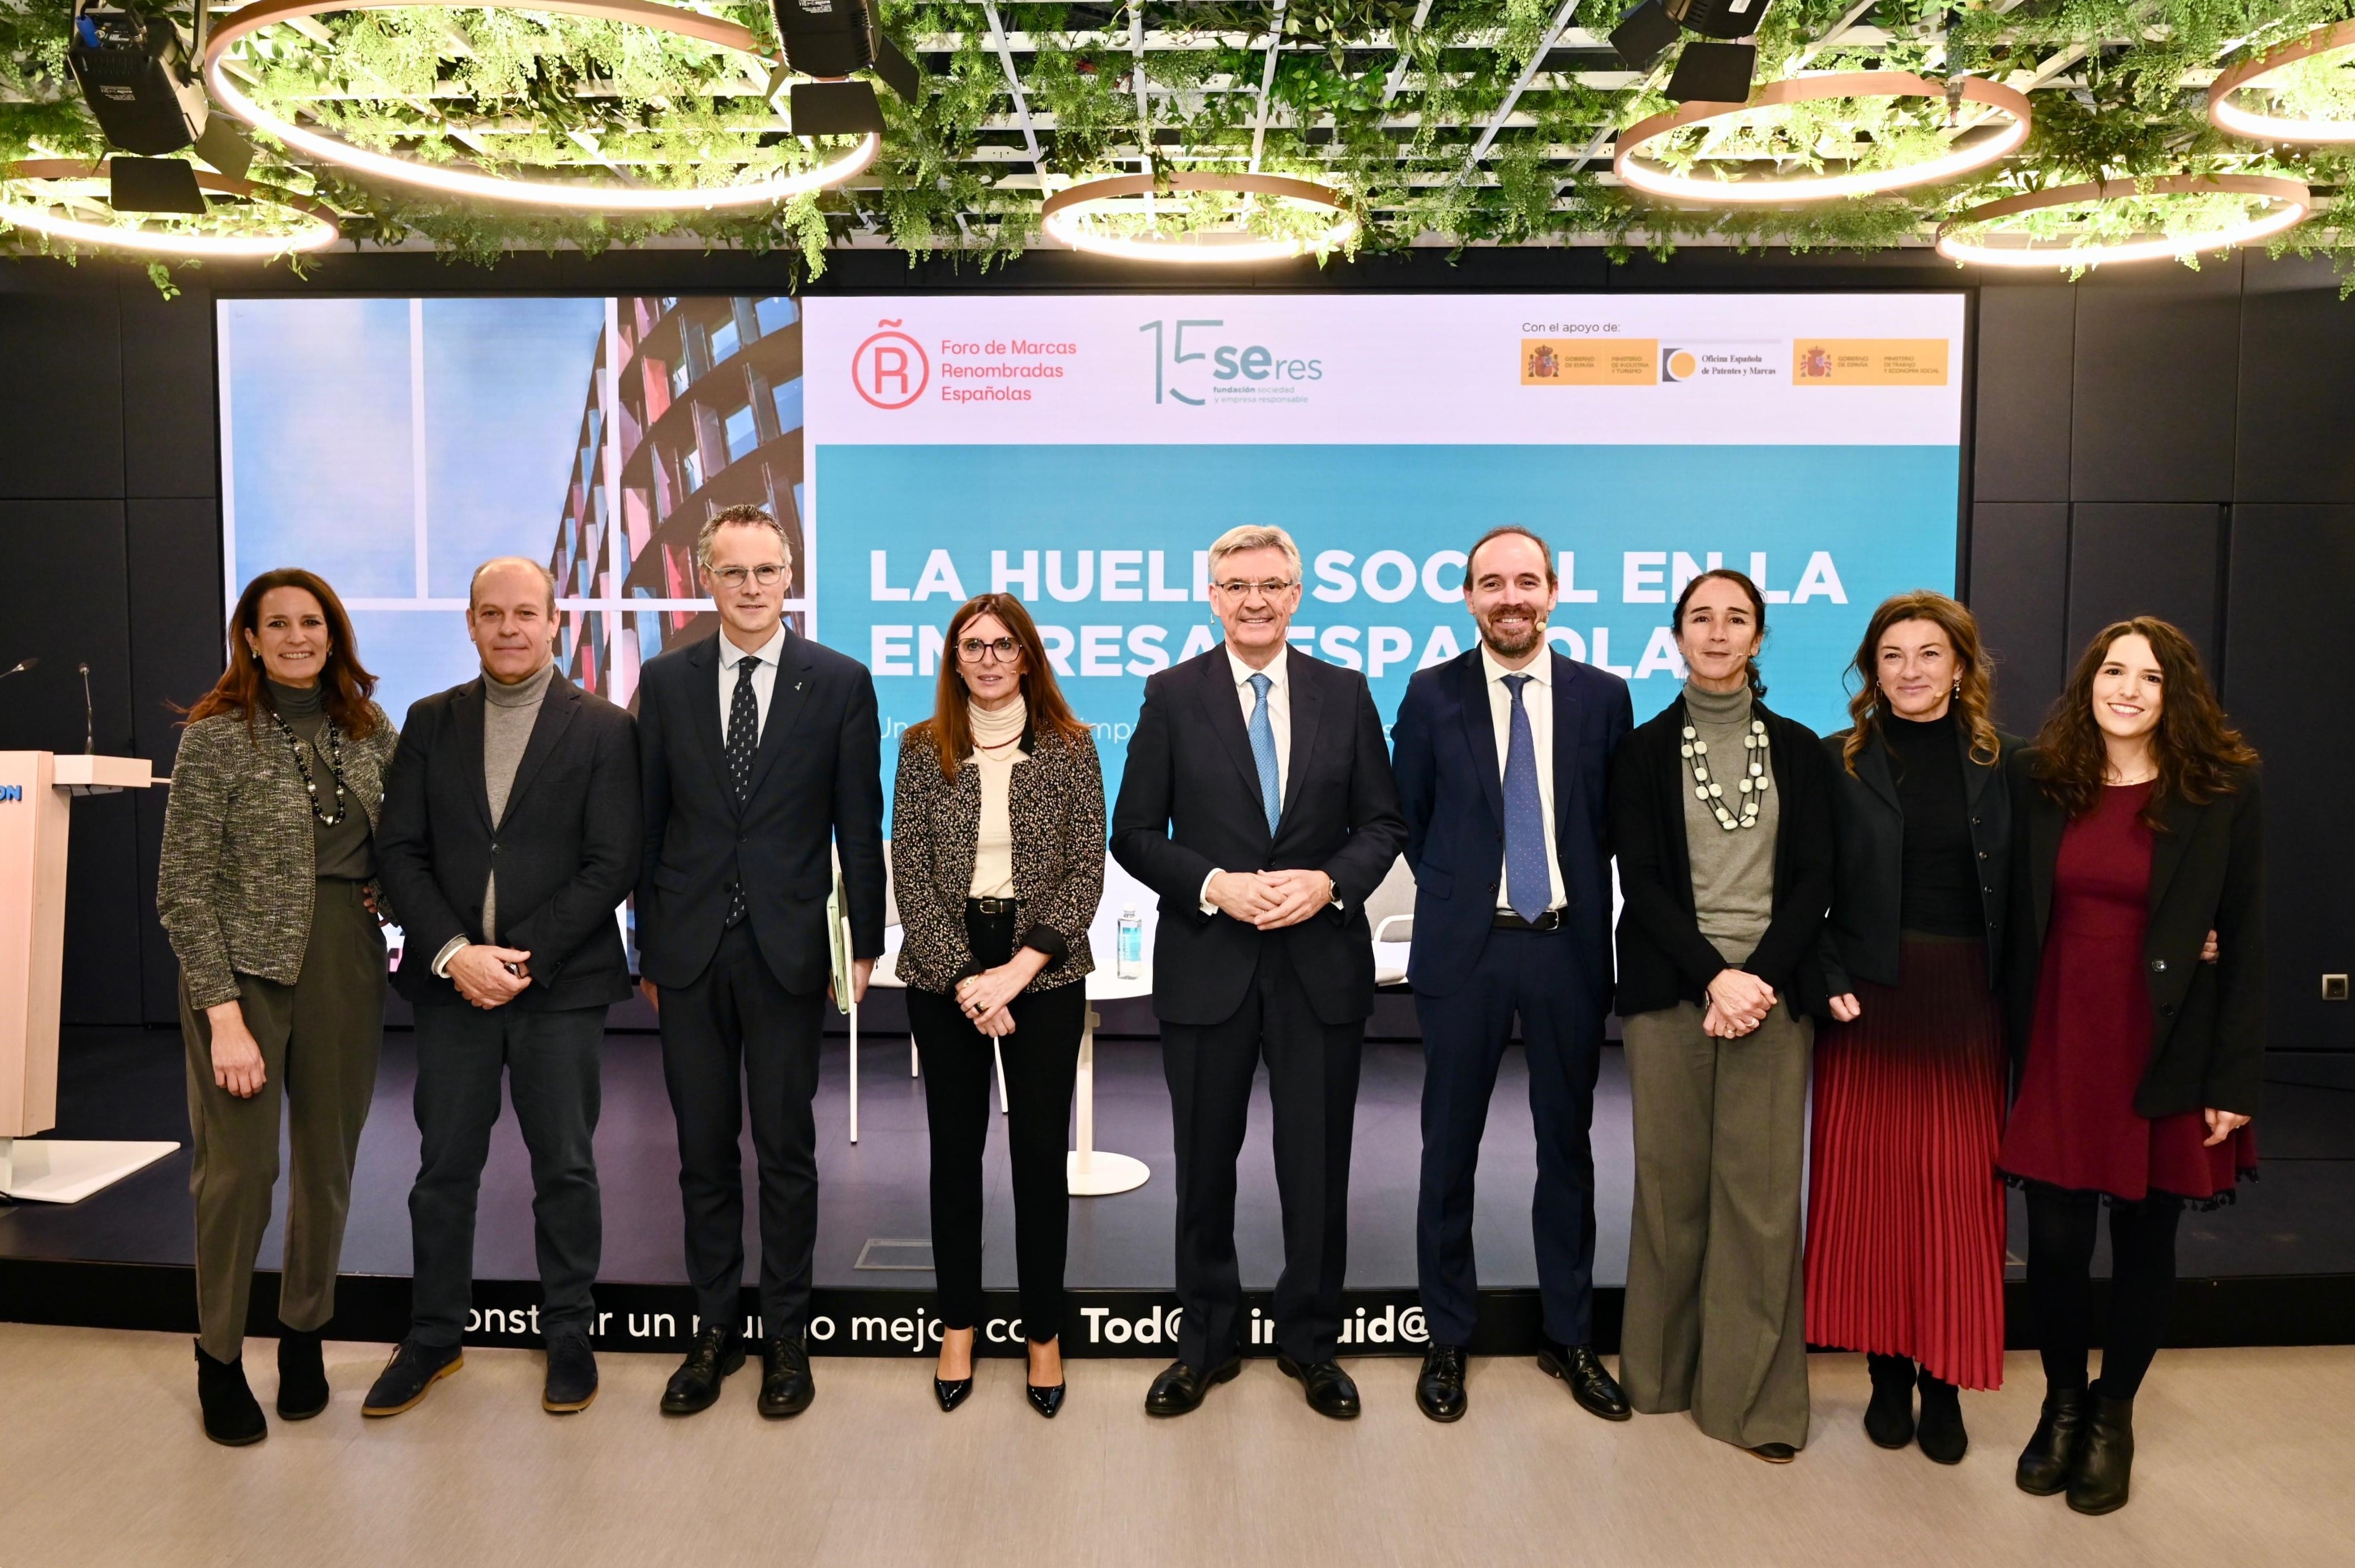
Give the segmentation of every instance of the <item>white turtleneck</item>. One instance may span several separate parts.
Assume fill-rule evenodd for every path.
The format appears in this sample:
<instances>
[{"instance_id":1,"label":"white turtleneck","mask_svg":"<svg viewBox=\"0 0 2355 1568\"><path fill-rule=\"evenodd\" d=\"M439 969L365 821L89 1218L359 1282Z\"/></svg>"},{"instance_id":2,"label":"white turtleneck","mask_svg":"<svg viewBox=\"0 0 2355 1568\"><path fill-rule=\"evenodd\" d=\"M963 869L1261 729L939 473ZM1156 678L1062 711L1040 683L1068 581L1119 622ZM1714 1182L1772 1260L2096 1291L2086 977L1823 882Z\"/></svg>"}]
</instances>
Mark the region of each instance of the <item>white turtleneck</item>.
<instances>
[{"instance_id":1,"label":"white turtleneck","mask_svg":"<svg viewBox=\"0 0 2355 1568\"><path fill-rule=\"evenodd\" d=\"M975 742L974 764L980 775L981 806L970 897L1013 897L1016 893L1013 874L1013 842L1009 803L1011 769L1028 757L1019 745L1027 721L1027 706L1018 693L1007 705L993 711L968 703L968 717Z\"/></svg>"}]
</instances>

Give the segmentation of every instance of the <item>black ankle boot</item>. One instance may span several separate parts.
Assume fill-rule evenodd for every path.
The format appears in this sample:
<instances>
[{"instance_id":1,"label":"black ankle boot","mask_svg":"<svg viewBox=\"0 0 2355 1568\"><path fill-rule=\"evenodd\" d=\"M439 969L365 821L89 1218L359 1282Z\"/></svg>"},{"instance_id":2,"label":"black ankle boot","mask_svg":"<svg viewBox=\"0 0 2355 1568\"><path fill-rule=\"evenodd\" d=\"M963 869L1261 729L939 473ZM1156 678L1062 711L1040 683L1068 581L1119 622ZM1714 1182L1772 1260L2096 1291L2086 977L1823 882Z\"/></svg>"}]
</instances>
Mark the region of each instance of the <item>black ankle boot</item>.
<instances>
[{"instance_id":1,"label":"black ankle boot","mask_svg":"<svg viewBox=\"0 0 2355 1568\"><path fill-rule=\"evenodd\" d=\"M1934 1462L1945 1465L1958 1464L1967 1452L1968 1439L1959 1405L1958 1387L1934 1377L1925 1368L1920 1375L1920 1413L1917 1434L1922 1452Z\"/></svg>"},{"instance_id":2,"label":"black ankle boot","mask_svg":"<svg viewBox=\"0 0 2355 1568\"><path fill-rule=\"evenodd\" d=\"M2068 1485L2067 1500L2073 1510L2090 1515L2105 1514L2124 1507L2128 1500L2134 1446L2132 1425L2133 1400L2111 1398L2101 1393L2096 1384L2091 1403L2091 1415L2075 1468Z\"/></svg>"},{"instance_id":3,"label":"black ankle boot","mask_svg":"<svg viewBox=\"0 0 2355 1568\"><path fill-rule=\"evenodd\" d=\"M2090 1400L2085 1387L2048 1388L2039 1424L2017 1464L2016 1485L2031 1495L2048 1496L2061 1491L2070 1484L2083 1440Z\"/></svg>"},{"instance_id":4,"label":"black ankle boot","mask_svg":"<svg viewBox=\"0 0 2355 1568\"><path fill-rule=\"evenodd\" d=\"M229 1362L217 1361L203 1351L200 1344L195 1349L204 1433L213 1441L223 1446L246 1446L261 1440L267 1435L266 1420L246 1381L241 1360Z\"/></svg>"},{"instance_id":5,"label":"black ankle boot","mask_svg":"<svg viewBox=\"0 0 2355 1568\"><path fill-rule=\"evenodd\" d=\"M282 1327L278 1346L279 1385L274 1404L281 1418L292 1422L312 1418L326 1409L331 1395L324 1369L322 1331L297 1331Z\"/></svg>"},{"instance_id":6,"label":"black ankle boot","mask_svg":"<svg viewBox=\"0 0 2355 1568\"><path fill-rule=\"evenodd\" d=\"M1883 1448L1902 1448L1913 1440L1915 1426L1913 1409L1914 1363L1906 1357L1868 1354L1868 1365L1873 1390L1864 1418L1864 1428L1873 1442Z\"/></svg>"}]
</instances>

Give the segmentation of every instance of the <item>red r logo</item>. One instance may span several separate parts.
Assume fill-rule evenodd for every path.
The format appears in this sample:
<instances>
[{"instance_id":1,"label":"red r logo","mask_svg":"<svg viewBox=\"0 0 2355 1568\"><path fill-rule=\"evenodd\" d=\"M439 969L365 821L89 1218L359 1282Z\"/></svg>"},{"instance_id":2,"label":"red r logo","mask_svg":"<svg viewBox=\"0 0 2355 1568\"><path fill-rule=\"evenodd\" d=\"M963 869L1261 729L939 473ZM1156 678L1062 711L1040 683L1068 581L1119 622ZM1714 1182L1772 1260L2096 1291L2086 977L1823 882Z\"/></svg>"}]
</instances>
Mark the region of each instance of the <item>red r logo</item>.
<instances>
[{"instance_id":1,"label":"red r logo","mask_svg":"<svg viewBox=\"0 0 2355 1568\"><path fill-rule=\"evenodd\" d=\"M854 388L870 406L888 410L907 408L922 396L929 382L929 361L920 344L913 337L896 330L883 330L865 340L855 351L851 368ZM886 318L878 324L888 329L897 328L901 323Z\"/></svg>"}]
</instances>

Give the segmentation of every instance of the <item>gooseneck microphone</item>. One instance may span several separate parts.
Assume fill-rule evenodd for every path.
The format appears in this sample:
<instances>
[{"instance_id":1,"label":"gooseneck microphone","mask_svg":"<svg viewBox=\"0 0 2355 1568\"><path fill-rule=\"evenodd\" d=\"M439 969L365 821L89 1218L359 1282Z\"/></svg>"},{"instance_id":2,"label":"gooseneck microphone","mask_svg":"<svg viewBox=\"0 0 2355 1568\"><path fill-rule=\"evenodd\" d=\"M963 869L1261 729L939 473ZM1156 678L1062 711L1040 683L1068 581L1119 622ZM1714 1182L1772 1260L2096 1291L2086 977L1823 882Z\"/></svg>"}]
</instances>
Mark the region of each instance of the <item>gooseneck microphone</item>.
<instances>
[{"instance_id":1,"label":"gooseneck microphone","mask_svg":"<svg viewBox=\"0 0 2355 1568\"><path fill-rule=\"evenodd\" d=\"M90 668L86 662L78 663L78 669L81 677L85 697L85 755L94 755L94 708L90 680Z\"/></svg>"},{"instance_id":2,"label":"gooseneck microphone","mask_svg":"<svg viewBox=\"0 0 2355 1568\"><path fill-rule=\"evenodd\" d=\"M40 663L37 656L25 658L5 671L0 671L0 680L18 673L29 671Z\"/></svg>"}]
</instances>

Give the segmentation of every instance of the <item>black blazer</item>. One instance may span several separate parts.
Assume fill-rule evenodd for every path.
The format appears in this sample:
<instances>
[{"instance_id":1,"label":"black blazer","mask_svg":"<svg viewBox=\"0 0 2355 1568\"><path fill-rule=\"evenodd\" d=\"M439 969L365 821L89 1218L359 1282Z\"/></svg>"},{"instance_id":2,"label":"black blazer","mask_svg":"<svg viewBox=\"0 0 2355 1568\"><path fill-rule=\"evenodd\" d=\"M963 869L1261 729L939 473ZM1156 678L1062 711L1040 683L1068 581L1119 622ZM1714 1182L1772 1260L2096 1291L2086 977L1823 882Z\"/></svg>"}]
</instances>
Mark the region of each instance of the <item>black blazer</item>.
<instances>
[{"instance_id":1,"label":"black blazer","mask_svg":"<svg viewBox=\"0 0 2355 1568\"><path fill-rule=\"evenodd\" d=\"M1856 978L1890 987L1899 983L1904 820L1885 739L1878 730L1857 756L1855 775L1849 772L1843 757L1848 730L1826 737L1823 745L1833 776L1837 880L1821 946L1828 994L1852 994ZM2018 737L1998 734L1998 760L1983 764L1971 756L1971 735L1959 717L1955 726L1964 773L1970 834L1979 874L1990 990L1998 985L2005 948L2010 861L2011 800L2002 779L2002 760L2021 747Z\"/></svg>"},{"instance_id":2,"label":"black blazer","mask_svg":"<svg viewBox=\"0 0 2355 1568\"><path fill-rule=\"evenodd\" d=\"M1408 832L1406 854L1417 885L1408 978L1416 992L1453 996L1469 979L1493 928L1504 842L1504 805L1490 696L1480 649L1476 647L1455 660L1418 673L1411 679L1393 729L1393 764ZM1611 892L1606 812L1609 759L1633 726L1628 684L1617 676L1550 651L1555 851L1564 885L1565 916L1599 1021L1612 1002Z\"/></svg>"},{"instance_id":3,"label":"black blazer","mask_svg":"<svg viewBox=\"0 0 2355 1568\"><path fill-rule=\"evenodd\" d=\"M2265 1040L2262 867L2262 804L2259 775L2252 768L2239 775L2234 790L2199 806L2174 799L2162 811L2165 830L2155 838L2144 961L2153 1012L2153 1054L2133 1102L2137 1114L2152 1118L2212 1107L2254 1117L2259 1107ZM2065 815L2034 782L2035 751L2025 747L2008 758L2006 771L2017 823L2010 918L2012 933L2004 989L2016 1083L2029 1050ZM2219 959L2211 965L2198 959L2211 929L2218 933Z\"/></svg>"},{"instance_id":4,"label":"black blazer","mask_svg":"<svg viewBox=\"0 0 2355 1568\"><path fill-rule=\"evenodd\" d=\"M1690 778L1680 752L1684 709L1681 698L1634 730L1615 756L1610 784L1610 822L1624 904L1618 927L1616 1011L1623 1018L1689 1001L1706 1006L1705 988L1728 964L1698 928L1682 806ZM1812 731L1756 704L1753 713L1767 724L1771 776L1780 798L1774 858L1774 890L1770 925L1742 969L1771 984L1794 1012L1826 1018L1829 1008L1817 945L1833 885L1832 778L1819 738Z\"/></svg>"},{"instance_id":5,"label":"black blazer","mask_svg":"<svg viewBox=\"0 0 2355 1568\"><path fill-rule=\"evenodd\" d=\"M1406 836L1380 718L1363 675L1287 649L1291 744L1278 831L1269 834L1254 763L1226 651L1222 646L1149 677L1115 804L1109 845L1115 861L1159 895L1154 996L1156 1017L1170 1023L1209 1026L1231 1018L1243 1001L1265 944L1284 949L1317 1017L1328 1025L1361 1021L1371 1012L1374 980L1370 932L1362 906L1399 855ZM1265 934L1222 913L1200 914L1200 889L1211 870L1316 869L1331 876L1338 903L1290 927Z\"/></svg>"},{"instance_id":6,"label":"black blazer","mask_svg":"<svg viewBox=\"0 0 2355 1568\"><path fill-rule=\"evenodd\" d=\"M741 878L754 938L773 975L790 993L806 995L824 989L832 969L826 909L837 851L846 885L854 957L872 959L883 952L885 894L878 702L868 670L852 659L788 630L752 769L751 799L741 810L728 778L720 715L719 634L659 655L640 670L638 704L645 829L636 908L641 973L658 986L686 985L709 967L726 923L730 881Z\"/></svg>"},{"instance_id":7,"label":"black blazer","mask_svg":"<svg viewBox=\"0 0 2355 1568\"><path fill-rule=\"evenodd\" d=\"M395 986L412 1003L463 1003L454 983L432 972L432 961L454 936L482 941L483 897L494 863L499 874L497 945L529 951L530 987L508 1005L548 1010L605 1005L627 997L632 984L615 912L637 874L642 821L634 725L627 713L557 674L551 679L497 824L492 822L485 780L485 701L482 677L420 700L410 707L389 778L378 836L382 878L403 926L404 946Z\"/></svg>"}]
</instances>

